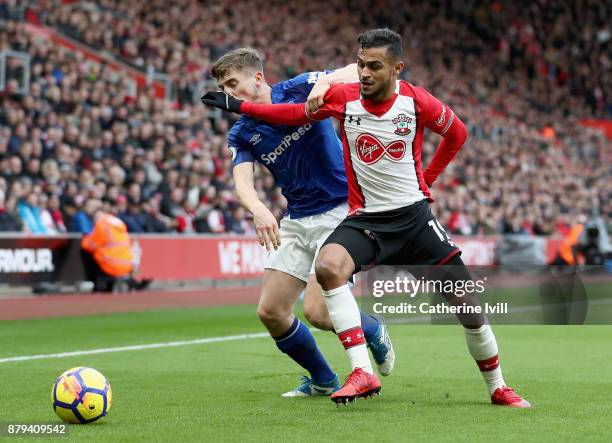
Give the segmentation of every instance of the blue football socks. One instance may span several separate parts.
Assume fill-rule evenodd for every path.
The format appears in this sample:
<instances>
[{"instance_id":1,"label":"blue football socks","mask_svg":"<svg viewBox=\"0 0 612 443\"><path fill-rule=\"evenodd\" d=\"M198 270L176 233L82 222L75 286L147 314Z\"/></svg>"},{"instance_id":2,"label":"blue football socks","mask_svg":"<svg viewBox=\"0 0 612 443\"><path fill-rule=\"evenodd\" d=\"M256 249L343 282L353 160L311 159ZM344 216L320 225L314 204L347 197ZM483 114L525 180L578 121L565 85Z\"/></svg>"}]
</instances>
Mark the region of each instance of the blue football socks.
<instances>
[{"instance_id":1,"label":"blue football socks","mask_svg":"<svg viewBox=\"0 0 612 443\"><path fill-rule=\"evenodd\" d=\"M295 316L292 326L285 333L280 336L274 338L279 349L290 357L298 364L309 372L314 384L329 382L337 376L329 366L320 351L310 330Z\"/></svg>"},{"instance_id":2,"label":"blue football socks","mask_svg":"<svg viewBox=\"0 0 612 443\"><path fill-rule=\"evenodd\" d=\"M380 324L379 320L375 317L371 315L362 313L360 310L361 318L361 324L366 340L368 343L372 340L377 337Z\"/></svg>"}]
</instances>

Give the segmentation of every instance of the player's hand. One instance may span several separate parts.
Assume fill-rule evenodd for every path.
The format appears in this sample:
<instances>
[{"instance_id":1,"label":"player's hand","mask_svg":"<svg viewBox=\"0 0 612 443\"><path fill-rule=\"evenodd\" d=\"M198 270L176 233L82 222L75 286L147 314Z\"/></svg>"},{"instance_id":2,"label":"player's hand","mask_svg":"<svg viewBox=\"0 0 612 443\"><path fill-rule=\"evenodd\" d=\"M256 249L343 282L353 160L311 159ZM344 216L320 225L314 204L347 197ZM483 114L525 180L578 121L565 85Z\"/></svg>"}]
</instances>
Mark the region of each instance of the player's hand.
<instances>
[{"instance_id":1,"label":"player's hand","mask_svg":"<svg viewBox=\"0 0 612 443\"><path fill-rule=\"evenodd\" d=\"M273 247L275 251L280 247L281 240L280 233L277 221L273 214L264 206L262 206L253 212L253 218L259 242L263 247L264 245L269 252Z\"/></svg>"},{"instance_id":2,"label":"player's hand","mask_svg":"<svg viewBox=\"0 0 612 443\"><path fill-rule=\"evenodd\" d=\"M324 105L324 97L327 92L330 88L331 84L326 82L318 81L313 87L307 99L307 108L309 113L313 113L317 111L321 107Z\"/></svg>"},{"instance_id":3,"label":"player's hand","mask_svg":"<svg viewBox=\"0 0 612 443\"><path fill-rule=\"evenodd\" d=\"M224 92L218 91L210 91L200 98L204 105L212 106L228 112L240 113L240 106L243 101L235 98Z\"/></svg>"}]
</instances>

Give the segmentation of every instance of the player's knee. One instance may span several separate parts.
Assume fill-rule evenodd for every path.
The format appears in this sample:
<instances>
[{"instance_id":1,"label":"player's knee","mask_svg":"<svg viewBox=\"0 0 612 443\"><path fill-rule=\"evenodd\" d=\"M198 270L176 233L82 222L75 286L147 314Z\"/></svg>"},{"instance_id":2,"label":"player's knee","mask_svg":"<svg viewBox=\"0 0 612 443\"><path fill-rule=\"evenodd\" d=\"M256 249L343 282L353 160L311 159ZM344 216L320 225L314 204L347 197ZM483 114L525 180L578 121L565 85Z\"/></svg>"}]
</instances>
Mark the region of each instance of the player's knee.
<instances>
[{"instance_id":1,"label":"player's knee","mask_svg":"<svg viewBox=\"0 0 612 443\"><path fill-rule=\"evenodd\" d=\"M264 325L268 326L272 326L285 320L290 314L279 308L270 306L260 305L257 310L257 314L260 320Z\"/></svg>"},{"instance_id":2,"label":"player's knee","mask_svg":"<svg viewBox=\"0 0 612 443\"><path fill-rule=\"evenodd\" d=\"M333 288L338 281L343 281L342 270L341 272L342 264L337 259L327 256L323 256L318 258L315 264L315 272L318 283L326 290Z\"/></svg>"}]
</instances>

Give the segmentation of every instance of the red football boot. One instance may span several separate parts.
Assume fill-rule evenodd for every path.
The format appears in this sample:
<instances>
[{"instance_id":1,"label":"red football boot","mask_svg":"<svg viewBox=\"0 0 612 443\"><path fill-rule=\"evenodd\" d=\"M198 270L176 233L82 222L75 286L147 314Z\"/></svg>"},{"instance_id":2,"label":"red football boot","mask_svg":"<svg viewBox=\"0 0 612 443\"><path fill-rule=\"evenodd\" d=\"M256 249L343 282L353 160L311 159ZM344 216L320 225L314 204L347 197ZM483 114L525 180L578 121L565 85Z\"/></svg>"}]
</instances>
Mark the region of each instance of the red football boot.
<instances>
[{"instance_id":1,"label":"red football boot","mask_svg":"<svg viewBox=\"0 0 612 443\"><path fill-rule=\"evenodd\" d=\"M344 404L345 406L349 403L353 402L359 397L370 397L374 395L379 395L381 388L381 384L378 378L375 374L370 374L364 371L360 368L356 368L347 378L342 388L330 395L331 400L337 404Z\"/></svg>"},{"instance_id":2,"label":"red football boot","mask_svg":"<svg viewBox=\"0 0 612 443\"><path fill-rule=\"evenodd\" d=\"M530 408L531 406L529 402L525 400L517 394L515 392L512 388L505 386L496 389L491 398L492 404L499 405L518 408Z\"/></svg>"}]
</instances>

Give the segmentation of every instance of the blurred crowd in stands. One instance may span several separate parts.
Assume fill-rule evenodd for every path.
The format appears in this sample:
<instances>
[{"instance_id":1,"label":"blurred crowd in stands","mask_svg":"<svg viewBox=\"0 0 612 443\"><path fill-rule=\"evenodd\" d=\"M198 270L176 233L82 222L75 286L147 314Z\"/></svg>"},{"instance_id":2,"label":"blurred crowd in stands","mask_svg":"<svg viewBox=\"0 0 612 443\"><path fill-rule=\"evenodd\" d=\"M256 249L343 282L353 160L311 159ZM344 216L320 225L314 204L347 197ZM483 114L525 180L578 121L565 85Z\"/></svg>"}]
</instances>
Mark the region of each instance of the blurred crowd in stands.
<instances>
[{"instance_id":1,"label":"blurred crowd in stands","mask_svg":"<svg viewBox=\"0 0 612 443\"><path fill-rule=\"evenodd\" d=\"M254 233L251 219L234 199L230 155L225 138L233 117L209 111L195 100L204 81L210 80L209 66L222 53L237 46L253 46L265 53L267 81L274 82L305 71L339 67L354 61L357 34L368 28L386 26L400 32L405 38L405 79L425 87L452 106L469 128L469 142L434 187L435 213L453 234L527 233L543 235L564 234L579 215L597 207L608 222L612 219L612 175L610 142L598 131L580 126L578 118L612 118L610 4L593 0L558 2L550 0L505 2L497 1L384 1L362 0L258 1L224 0L215 1L103 0L96 2L30 2L0 2L0 49L27 52L31 58L31 82L28 94L16 94L20 82L9 75L0 99L0 230L38 233L85 232L91 228L90 213L100 204L123 219L131 232L225 233ZM151 87L137 91L128 75L86 59L81 52L69 50L25 30L24 18L55 30L139 69L168 75L175 90L171 101L156 97ZM262 167L256 167L256 188L278 218L282 216L285 203L270 174ZM425 142L425 165L440 139L430 134ZM17 73L20 67L9 59L7 73Z\"/></svg>"}]
</instances>

